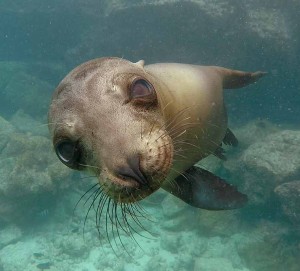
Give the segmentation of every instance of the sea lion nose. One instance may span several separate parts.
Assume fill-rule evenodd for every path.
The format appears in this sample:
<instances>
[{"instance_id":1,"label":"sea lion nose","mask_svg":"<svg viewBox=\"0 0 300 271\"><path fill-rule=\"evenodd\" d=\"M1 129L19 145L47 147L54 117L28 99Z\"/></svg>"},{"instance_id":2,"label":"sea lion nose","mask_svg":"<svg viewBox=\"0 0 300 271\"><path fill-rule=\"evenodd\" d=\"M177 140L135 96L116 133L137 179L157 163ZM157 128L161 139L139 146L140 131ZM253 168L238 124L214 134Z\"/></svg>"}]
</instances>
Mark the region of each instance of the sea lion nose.
<instances>
[{"instance_id":1,"label":"sea lion nose","mask_svg":"<svg viewBox=\"0 0 300 271\"><path fill-rule=\"evenodd\" d=\"M116 172L119 176L126 178L130 178L133 179L138 182L138 183L143 185L147 184L147 180L143 173L141 172L140 167L140 156L139 158L138 154L127 159L128 166L123 166L118 168Z\"/></svg>"}]
</instances>

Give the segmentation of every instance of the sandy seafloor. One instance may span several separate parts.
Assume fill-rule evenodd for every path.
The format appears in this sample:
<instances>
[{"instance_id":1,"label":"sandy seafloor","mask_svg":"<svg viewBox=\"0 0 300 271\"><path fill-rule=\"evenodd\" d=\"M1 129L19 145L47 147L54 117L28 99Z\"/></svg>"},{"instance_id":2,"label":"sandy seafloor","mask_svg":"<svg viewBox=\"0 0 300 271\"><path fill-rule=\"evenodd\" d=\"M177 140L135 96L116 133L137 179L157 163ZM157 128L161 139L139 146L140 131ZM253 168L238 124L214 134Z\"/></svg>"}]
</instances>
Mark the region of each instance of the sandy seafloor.
<instances>
[{"instance_id":1,"label":"sandy seafloor","mask_svg":"<svg viewBox=\"0 0 300 271\"><path fill-rule=\"evenodd\" d=\"M14 185L16 196L11 196L14 201L18 201L18 195L24 194L19 203L25 208L21 211L14 205L14 216L5 209L5 204L13 204L2 199L0 238L0 270L6 271L21 270L77 270L82 271L105 270L179 270L231 271L244 270L285 270L297 270L299 251L299 230L298 226L299 210L278 197L273 201L274 196L268 194L277 184L262 184L256 193L251 195L248 207L232 211L206 211L193 208L163 191L159 191L140 203L141 213L139 220L147 231L137 226L133 220L129 220L137 233L131 231L135 241L119 228L122 245L117 236L116 226L112 227L108 217L103 216L100 225L100 238L95 223L95 214L93 206L84 224L85 216L92 202L93 196L90 192L76 205L81 196L97 181L79 173L58 180L69 184L61 187L54 198L40 206L42 201L30 202L27 197L33 198L37 194L45 198L49 192L43 186L36 188L40 181L38 170L48 172L47 168L35 168L34 171L38 176L35 181L32 174L28 180L32 188L28 191L18 192L17 185L21 186L27 181L20 176ZM228 149L228 161L223 162L215 158L210 158L201 163L203 167L223 175L231 175L230 181L235 182L238 175L245 177L249 173L242 164L250 159L252 150L258 144L251 136L249 131L257 127L256 134L265 137L270 134L266 142L270 143L274 154L274 145L270 138L284 137L284 141L300 139L300 132L289 130L262 120L258 120L243 127L237 127L236 131L245 146L235 150ZM30 118L23 113L17 113L18 117L12 118L13 125L2 119L2 128L4 123L20 129L10 134L3 152L10 147L10 141L21 136L37 138L26 130L38 127L41 134L39 140L47 137L46 126L33 120L30 125ZM264 169L259 169L259 175L264 174L269 177L278 168L275 151L274 161L270 159ZM8 173L2 170L2 177L6 175L8 179L2 179L1 189L7 193L7 200L10 196L9 191L9 176L18 169L14 168ZM250 188L247 183L236 184L243 190L257 190L260 180L251 179ZM255 161L269 150L266 143L266 149L254 154ZM291 171L298 170L299 165L292 166L292 162L299 163L291 158ZM51 148L44 150L55 158ZM283 152L285 148L278 144L278 152ZM60 164L54 159L54 164L59 171ZM289 218L289 207L294 213ZM19 158L15 157L15 163L19 163ZM23 128L25 118L28 124ZM244 143L251 140L248 147ZM269 168L270 163L275 168ZM67 169L68 174L73 173ZM227 172L230 167L232 172Z\"/></svg>"},{"instance_id":2,"label":"sandy seafloor","mask_svg":"<svg viewBox=\"0 0 300 271\"><path fill-rule=\"evenodd\" d=\"M237 252L236 246L249 243L249 232L241 231L226 236L214 235L210 237L206 237L198 231L188 229L190 222L177 225L181 230L169 230L163 227L164 223L171 224L165 227L175 228L176 218L165 219L160 207L146 205L147 210L153 221L144 223L149 231L153 231L155 235L151 236L145 232L139 232L148 238L134 235L139 246L130 238L121 234L122 241L125 248L111 240L115 252L112 251L112 247L108 244L107 239L99 240L95 228L90 225L85 227L85 234L82 233L82 224L75 223L70 216L64 216L59 223L48 217L44 225L23 236L21 236L11 244L3 248L0 253L4 270L38 270L37 265L41 263L51 263L50 270L167 270L194 270L195 259L198 267L207 270L247 270ZM17 230L9 227L6 231L15 231ZM88 224L93 224L92 217ZM36 252L42 254L37 256Z\"/></svg>"},{"instance_id":3,"label":"sandy seafloor","mask_svg":"<svg viewBox=\"0 0 300 271\"><path fill-rule=\"evenodd\" d=\"M263 246L264 238L268 238L270 233L266 228L270 226L276 229L278 227L267 221L258 223L251 226L236 220L242 218L235 218L236 211L218 212L200 211L186 206L172 197L164 200L164 209L159 199L165 196L165 192L158 192L159 195L154 196L141 205L145 208L149 221L145 218L140 219L147 230L153 234L138 230L142 237L134 233L135 241L121 232L121 238L124 248L118 240L114 243L111 231L111 223L108 224L108 231L110 236L111 246L104 235L100 241L94 225L94 218L93 210L84 228L83 221L88 206L78 207L73 216L65 212L64 205L75 205L76 201L70 204L68 199L55 209L53 213L41 214L37 220L41 223L24 232L12 225L2 229L1 236L8 235L3 239L11 239L8 245L4 246L0 251L2 270L8 271L13 270L40 270L39 264L49 264L49 270L80 270L84 271L103 270L200 270L255 270L247 268L243 259L239 252L250 244L258 244ZM74 199L81 197L79 192L65 196ZM106 229L103 221L103 235ZM253 254L260 253L256 250Z\"/></svg>"}]
</instances>

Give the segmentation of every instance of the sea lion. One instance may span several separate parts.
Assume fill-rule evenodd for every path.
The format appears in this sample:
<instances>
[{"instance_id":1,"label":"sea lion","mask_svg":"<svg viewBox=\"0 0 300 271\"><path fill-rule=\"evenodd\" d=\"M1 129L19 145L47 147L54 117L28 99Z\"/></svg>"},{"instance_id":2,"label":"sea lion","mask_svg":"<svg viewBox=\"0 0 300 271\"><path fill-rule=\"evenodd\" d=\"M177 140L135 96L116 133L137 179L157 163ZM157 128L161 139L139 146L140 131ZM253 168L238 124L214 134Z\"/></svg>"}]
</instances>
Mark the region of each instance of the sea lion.
<instances>
[{"instance_id":1,"label":"sea lion","mask_svg":"<svg viewBox=\"0 0 300 271\"><path fill-rule=\"evenodd\" d=\"M216 210L239 208L247 202L247 197L222 179L209 172L194 165L206 156L213 154L224 159L222 144L237 145L237 140L227 126L227 117L223 99L223 89L242 87L255 82L266 73L260 72L244 72L213 66L204 66L170 63L144 65L144 61L133 63L127 60L118 58L99 58L84 63L74 69L64 78L55 91L49 111L49 128L56 154L63 163L69 167L78 170L86 169L97 176L101 190L115 203L133 203L146 197L161 187L191 205L200 208Z\"/></svg>"}]
</instances>

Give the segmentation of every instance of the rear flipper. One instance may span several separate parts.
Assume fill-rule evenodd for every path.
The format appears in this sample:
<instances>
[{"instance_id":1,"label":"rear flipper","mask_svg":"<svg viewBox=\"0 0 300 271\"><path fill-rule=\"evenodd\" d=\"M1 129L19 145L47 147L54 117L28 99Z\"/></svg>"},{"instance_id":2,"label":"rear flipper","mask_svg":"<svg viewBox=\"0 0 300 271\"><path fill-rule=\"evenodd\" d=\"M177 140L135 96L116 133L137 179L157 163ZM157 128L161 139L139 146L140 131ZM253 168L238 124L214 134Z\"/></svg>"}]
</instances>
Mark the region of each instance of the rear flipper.
<instances>
[{"instance_id":1,"label":"rear flipper","mask_svg":"<svg viewBox=\"0 0 300 271\"><path fill-rule=\"evenodd\" d=\"M223 83L223 88L226 89L234 89L244 87L257 81L262 77L268 73L260 71L254 72L247 72L235 70L233 70L221 67L210 67L214 69L221 75Z\"/></svg>"},{"instance_id":2,"label":"rear flipper","mask_svg":"<svg viewBox=\"0 0 300 271\"><path fill-rule=\"evenodd\" d=\"M223 142L226 145L228 145L236 147L238 144L238 140L233 133L229 128L227 128L226 133L224 137Z\"/></svg>"},{"instance_id":3,"label":"rear flipper","mask_svg":"<svg viewBox=\"0 0 300 271\"><path fill-rule=\"evenodd\" d=\"M184 177L180 175L180 176L175 179L169 187L162 187L166 190L175 196L179 198L190 205L195 207L210 210L226 210L240 208L244 206L247 202L247 196L237 191L235 187L229 184L224 180L207 171L195 166L193 166L184 173Z\"/></svg>"},{"instance_id":4,"label":"rear flipper","mask_svg":"<svg viewBox=\"0 0 300 271\"><path fill-rule=\"evenodd\" d=\"M225 150L222 147L222 143L224 143L226 145L234 146L235 148L238 144L238 141L234 134L233 133L229 128L227 128L226 133L221 144L216 149L213 154L217 157L224 161L228 160L227 159L225 154Z\"/></svg>"}]
</instances>

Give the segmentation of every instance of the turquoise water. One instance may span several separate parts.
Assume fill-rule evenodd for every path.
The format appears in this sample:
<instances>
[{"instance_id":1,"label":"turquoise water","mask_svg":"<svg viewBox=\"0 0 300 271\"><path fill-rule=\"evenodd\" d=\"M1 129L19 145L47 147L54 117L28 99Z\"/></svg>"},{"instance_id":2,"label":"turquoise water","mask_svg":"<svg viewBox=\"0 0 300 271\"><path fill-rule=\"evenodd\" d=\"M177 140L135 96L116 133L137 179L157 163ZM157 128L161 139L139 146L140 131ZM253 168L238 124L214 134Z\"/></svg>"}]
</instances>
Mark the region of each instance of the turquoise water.
<instances>
[{"instance_id":1,"label":"turquoise water","mask_svg":"<svg viewBox=\"0 0 300 271\"><path fill-rule=\"evenodd\" d=\"M1 0L0 5L0 271L27 270L130 271L134 270L219 271L265 271L298 270L300 251L300 138L299 117L300 113L299 74L300 54L298 12L300 5L297 1L250 1L242 0L146 1L106 0L14 1ZM81 196L97 182L96 178L70 170L59 161L53 151L47 125L47 114L53 90L72 68L87 60L104 56L118 56L135 62L143 58L146 63L171 62L221 66L250 71L258 70L267 71L268 75L256 84L240 89L225 91L230 126L239 140L239 148L226 148L227 162L211 157L200 162L201 166L224 178L248 195L250 201L246 207L232 211L207 211L191 207L162 190L140 202L139 225L133 219L127 218L133 227L130 236L104 216L99 227L95 225L95 211L92 190L80 200Z\"/></svg>"}]
</instances>

